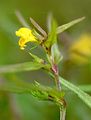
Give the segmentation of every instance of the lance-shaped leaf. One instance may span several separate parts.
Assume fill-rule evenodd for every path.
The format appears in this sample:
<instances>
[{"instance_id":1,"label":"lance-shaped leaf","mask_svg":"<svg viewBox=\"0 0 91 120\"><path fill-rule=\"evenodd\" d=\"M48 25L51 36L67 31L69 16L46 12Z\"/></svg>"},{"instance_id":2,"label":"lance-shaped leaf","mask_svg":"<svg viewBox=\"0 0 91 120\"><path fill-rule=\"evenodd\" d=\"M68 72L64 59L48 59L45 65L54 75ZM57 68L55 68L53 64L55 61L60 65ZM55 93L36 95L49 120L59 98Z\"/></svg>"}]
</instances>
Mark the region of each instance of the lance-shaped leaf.
<instances>
[{"instance_id":1,"label":"lance-shaped leaf","mask_svg":"<svg viewBox=\"0 0 91 120\"><path fill-rule=\"evenodd\" d=\"M56 31L57 34L61 33L69 28L74 25L80 22L86 18L84 17L80 18L79 18L68 23L58 27Z\"/></svg>"},{"instance_id":2,"label":"lance-shaped leaf","mask_svg":"<svg viewBox=\"0 0 91 120\"><path fill-rule=\"evenodd\" d=\"M48 68L49 66L49 65L41 63L39 63L35 61L31 62L27 62L18 64L11 65L8 65L0 67L0 73L9 73L16 72L29 71L37 70L41 68L46 68L44 67Z\"/></svg>"},{"instance_id":3,"label":"lance-shaped leaf","mask_svg":"<svg viewBox=\"0 0 91 120\"><path fill-rule=\"evenodd\" d=\"M55 88L51 88L51 87L44 86L36 82L34 84L30 84L25 82L21 82L21 84L19 84L19 85L15 83L11 85L12 84L7 83L9 84L4 84L0 85L0 91L4 91L20 94L30 94L39 99L40 100L42 100L47 101L45 100L49 101L52 101L58 105L60 106L61 105L62 106L63 105L62 101L64 96L64 92L63 91L59 91Z\"/></svg>"},{"instance_id":4,"label":"lance-shaped leaf","mask_svg":"<svg viewBox=\"0 0 91 120\"><path fill-rule=\"evenodd\" d=\"M86 92L91 92L91 84L89 85L82 85L78 86L79 88Z\"/></svg>"},{"instance_id":5,"label":"lance-shaped leaf","mask_svg":"<svg viewBox=\"0 0 91 120\"><path fill-rule=\"evenodd\" d=\"M34 19L30 17L30 20L31 22L38 31L46 38L47 37L47 33L42 29Z\"/></svg>"},{"instance_id":6,"label":"lance-shaped leaf","mask_svg":"<svg viewBox=\"0 0 91 120\"><path fill-rule=\"evenodd\" d=\"M51 25L51 29L48 35L48 39L46 40L44 44L45 44L45 46L49 49L57 40L57 33L56 35L57 24L55 20L53 19L52 18Z\"/></svg>"},{"instance_id":7,"label":"lance-shaped leaf","mask_svg":"<svg viewBox=\"0 0 91 120\"><path fill-rule=\"evenodd\" d=\"M44 60L35 55L30 52L29 53L36 63L37 62L41 64L44 63Z\"/></svg>"},{"instance_id":8,"label":"lance-shaped leaf","mask_svg":"<svg viewBox=\"0 0 91 120\"><path fill-rule=\"evenodd\" d=\"M84 101L82 102L85 102L91 109L91 96L86 93L80 89L80 88L71 83L67 81L61 77L59 77L60 83L61 84L63 85L74 93L77 94L80 99Z\"/></svg>"},{"instance_id":9,"label":"lance-shaped leaf","mask_svg":"<svg viewBox=\"0 0 91 120\"><path fill-rule=\"evenodd\" d=\"M20 12L21 11L16 10L15 13L17 17L20 22L24 27L31 28L25 20Z\"/></svg>"},{"instance_id":10,"label":"lance-shaped leaf","mask_svg":"<svg viewBox=\"0 0 91 120\"><path fill-rule=\"evenodd\" d=\"M54 44L53 45L51 49L51 52L54 63L58 64L62 59L63 58L60 51L59 52L58 45L56 43Z\"/></svg>"}]
</instances>

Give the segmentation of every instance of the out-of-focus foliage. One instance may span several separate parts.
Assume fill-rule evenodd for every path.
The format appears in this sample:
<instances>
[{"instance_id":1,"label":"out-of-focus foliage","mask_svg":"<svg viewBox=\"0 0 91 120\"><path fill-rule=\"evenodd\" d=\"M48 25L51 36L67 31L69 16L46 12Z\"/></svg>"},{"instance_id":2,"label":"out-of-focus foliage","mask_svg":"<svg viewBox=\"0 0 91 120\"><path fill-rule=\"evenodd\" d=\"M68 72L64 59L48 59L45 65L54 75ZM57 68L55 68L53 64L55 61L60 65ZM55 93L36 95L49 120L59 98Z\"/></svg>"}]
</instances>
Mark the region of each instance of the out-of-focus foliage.
<instances>
[{"instance_id":1,"label":"out-of-focus foliage","mask_svg":"<svg viewBox=\"0 0 91 120\"><path fill-rule=\"evenodd\" d=\"M86 16L86 20L80 24L77 25L73 27L69 30L68 31L61 35L61 40L59 34L59 46L63 54L64 59L62 64L60 64L60 74L70 81L78 85L79 84L91 84L91 63L89 58L89 63L85 64L75 64L68 59L68 48L75 44L74 40L78 40L79 39L81 34L88 32L91 34L91 27L90 29L91 21L91 14L90 10L91 6L91 0L56 0L58 1L52 0L25 0L27 1L19 0L14 0L16 1L10 0L1 0L0 3L0 65L19 63L27 61L30 61L31 57L26 53L22 52L19 48L17 44L17 40L18 40L15 35L15 31L22 26L17 19L17 18L14 13L16 9L20 10L20 11L28 23L30 24L29 17L33 17L47 32L46 18L49 12L52 12L55 17L57 20L59 25L66 23L76 18L83 17L81 16ZM51 103L45 102L39 102L33 98L29 95L12 95L8 93L0 93L0 120L29 120L33 120L37 119L42 120L58 120L59 117L58 110L57 106ZM90 120L91 118L91 110L74 95L67 91L66 100L68 104L67 116L67 120L79 120ZM5 75L0 77L0 82L10 82L15 80L15 79L19 80L20 79L24 80L27 82L33 82L33 80L38 80L38 81L48 85L54 85L52 84L54 83L50 82L50 77L46 76L46 74L40 70L37 74L37 72L20 73L16 74L11 74ZM39 48L33 52L37 53L41 58L41 56L45 57L43 51ZM87 46L91 44L86 43ZM79 62L82 63L84 62Z\"/></svg>"}]
</instances>

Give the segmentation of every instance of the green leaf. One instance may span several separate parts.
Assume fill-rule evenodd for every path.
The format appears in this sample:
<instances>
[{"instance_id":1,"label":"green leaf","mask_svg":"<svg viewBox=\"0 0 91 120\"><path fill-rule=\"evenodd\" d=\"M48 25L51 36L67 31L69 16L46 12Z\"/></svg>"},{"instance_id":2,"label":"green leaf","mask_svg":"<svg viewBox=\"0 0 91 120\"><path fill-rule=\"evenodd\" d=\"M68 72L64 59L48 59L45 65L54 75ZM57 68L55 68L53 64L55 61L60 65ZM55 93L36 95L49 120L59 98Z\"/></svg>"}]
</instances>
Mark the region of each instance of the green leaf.
<instances>
[{"instance_id":1,"label":"green leaf","mask_svg":"<svg viewBox=\"0 0 91 120\"><path fill-rule=\"evenodd\" d=\"M51 88L51 87L44 86L38 83L32 84L27 83L22 81L20 84L14 83L12 85L10 84L9 83L0 85L0 91L5 91L14 93L19 94L30 94L39 99L39 100L43 100L52 101L58 105L63 105L62 101L64 96L64 92L63 91L59 91L55 88Z\"/></svg>"},{"instance_id":2,"label":"green leaf","mask_svg":"<svg viewBox=\"0 0 91 120\"><path fill-rule=\"evenodd\" d=\"M63 58L58 48L58 45L56 43L52 46L51 51L52 57L54 61L54 63L58 64L62 59Z\"/></svg>"},{"instance_id":3,"label":"green leaf","mask_svg":"<svg viewBox=\"0 0 91 120\"><path fill-rule=\"evenodd\" d=\"M33 54L29 52L29 53L34 60L36 62L41 63L39 64L44 63L44 60Z\"/></svg>"},{"instance_id":4,"label":"green leaf","mask_svg":"<svg viewBox=\"0 0 91 120\"><path fill-rule=\"evenodd\" d=\"M3 85L1 86L0 84L0 91L4 91L18 94L27 94L31 93L31 89L27 89L29 88L25 89L27 88L17 87L5 85Z\"/></svg>"},{"instance_id":5,"label":"green leaf","mask_svg":"<svg viewBox=\"0 0 91 120\"><path fill-rule=\"evenodd\" d=\"M49 68L49 65L41 63L39 63L35 61L31 62L27 62L18 64L11 65L8 65L0 67L0 73L8 73L17 72L28 71L37 70L41 68L46 68L44 67Z\"/></svg>"},{"instance_id":6,"label":"green leaf","mask_svg":"<svg viewBox=\"0 0 91 120\"><path fill-rule=\"evenodd\" d=\"M86 92L91 92L91 85L82 85L78 86L80 89Z\"/></svg>"},{"instance_id":7,"label":"green leaf","mask_svg":"<svg viewBox=\"0 0 91 120\"><path fill-rule=\"evenodd\" d=\"M15 13L17 17L20 22L24 27L31 28L23 17L21 13L19 12L21 11L16 10Z\"/></svg>"},{"instance_id":8,"label":"green leaf","mask_svg":"<svg viewBox=\"0 0 91 120\"><path fill-rule=\"evenodd\" d=\"M48 38L45 42L46 43L44 43L47 48L49 48L57 41L57 37L56 33L57 25L56 21L53 19L52 18L51 25L51 29L49 33Z\"/></svg>"},{"instance_id":9,"label":"green leaf","mask_svg":"<svg viewBox=\"0 0 91 120\"><path fill-rule=\"evenodd\" d=\"M47 37L47 33L42 29L34 19L30 17L30 20L31 22L38 31L46 38Z\"/></svg>"},{"instance_id":10,"label":"green leaf","mask_svg":"<svg viewBox=\"0 0 91 120\"><path fill-rule=\"evenodd\" d=\"M77 94L80 99L83 100L84 104L85 102L87 106L88 105L91 109L91 96L86 93L83 91L78 87L71 83L67 81L61 77L59 77L60 83L61 84L63 85L70 90L76 94Z\"/></svg>"},{"instance_id":11,"label":"green leaf","mask_svg":"<svg viewBox=\"0 0 91 120\"><path fill-rule=\"evenodd\" d=\"M84 20L86 18L84 17L80 18L79 18L68 23L58 27L56 31L57 34L61 33L69 28L74 25Z\"/></svg>"}]
</instances>

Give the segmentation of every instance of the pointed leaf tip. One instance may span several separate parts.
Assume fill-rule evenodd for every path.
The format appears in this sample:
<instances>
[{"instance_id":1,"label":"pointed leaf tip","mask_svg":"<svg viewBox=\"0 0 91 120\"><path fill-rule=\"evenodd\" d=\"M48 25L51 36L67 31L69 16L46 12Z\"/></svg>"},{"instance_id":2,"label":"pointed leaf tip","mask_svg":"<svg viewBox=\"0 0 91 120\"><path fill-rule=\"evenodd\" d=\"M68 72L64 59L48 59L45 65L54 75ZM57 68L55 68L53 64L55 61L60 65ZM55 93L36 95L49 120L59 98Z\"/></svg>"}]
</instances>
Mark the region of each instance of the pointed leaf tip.
<instances>
[{"instance_id":1,"label":"pointed leaf tip","mask_svg":"<svg viewBox=\"0 0 91 120\"><path fill-rule=\"evenodd\" d=\"M82 17L80 18L79 18L68 23L58 27L57 30L56 34L57 32L57 34L61 33L72 26L84 20L85 18L86 17Z\"/></svg>"}]
</instances>

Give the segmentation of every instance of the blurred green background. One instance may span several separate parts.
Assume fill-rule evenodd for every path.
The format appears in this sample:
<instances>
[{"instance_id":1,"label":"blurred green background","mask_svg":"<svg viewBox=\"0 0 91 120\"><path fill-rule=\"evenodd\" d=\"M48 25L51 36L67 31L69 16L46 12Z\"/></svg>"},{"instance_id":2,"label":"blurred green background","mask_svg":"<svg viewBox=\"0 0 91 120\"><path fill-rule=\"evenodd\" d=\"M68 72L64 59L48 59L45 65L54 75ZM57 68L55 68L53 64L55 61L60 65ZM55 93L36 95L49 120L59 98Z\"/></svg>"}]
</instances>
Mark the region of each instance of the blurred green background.
<instances>
[{"instance_id":1,"label":"blurred green background","mask_svg":"<svg viewBox=\"0 0 91 120\"><path fill-rule=\"evenodd\" d=\"M85 39L87 40L88 38L90 42L91 40L91 11L90 13L91 5L91 0L37 0L0 0L0 66L11 64L26 62L31 60L31 57L26 53L20 50L19 46L18 45L18 39L15 35L15 31L21 27L22 27L21 23L18 20L15 14L15 10L19 10L24 17L27 22L31 25L29 19L30 15L35 20L47 31L47 23L46 19L49 12L52 12L58 23L58 25L61 25L83 16L86 16L86 19L82 22L74 26L65 32L58 36L58 38L59 48L64 57L63 61L62 62L59 66L60 71L60 75L64 77L66 79L77 85L86 84L91 84L91 64L90 60L91 56L91 42L88 46L88 43L86 49L83 45L84 51L88 48L89 54L85 52L86 55L83 55L83 50L79 49L79 47L77 48L78 52L80 51L80 56L83 58L79 59L78 58L79 54L77 54L76 58L70 58L70 54L75 54L75 52L71 53L69 50L73 45L75 41L80 40L80 36L84 36L85 33L88 37L88 33L89 33L89 37ZM50 102L45 102L36 100L36 99L29 95L23 94L12 94L4 92L0 92L0 120L55 120L59 120L59 111L58 107L54 104ZM91 120L91 109L90 109L75 95L68 91L66 92L66 96L65 98L67 102L67 113L66 120ZM0 83L5 82L9 82L14 84L13 81L17 79L18 80L22 80L28 82L32 82L35 80L40 82L45 85L49 85L52 86L54 82L50 80L52 79L49 76L41 70L33 72L31 72L16 73L10 74L0 75ZM41 57L44 55L40 49L35 51L35 53ZM86 59L86 62L83 62L83 59Z\"/></svg>"}]
</instances>

